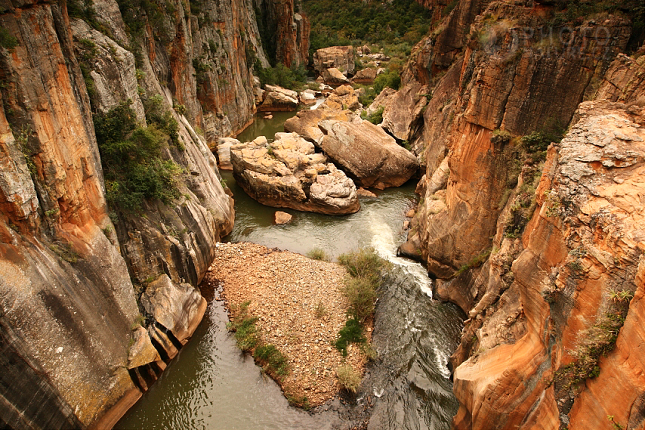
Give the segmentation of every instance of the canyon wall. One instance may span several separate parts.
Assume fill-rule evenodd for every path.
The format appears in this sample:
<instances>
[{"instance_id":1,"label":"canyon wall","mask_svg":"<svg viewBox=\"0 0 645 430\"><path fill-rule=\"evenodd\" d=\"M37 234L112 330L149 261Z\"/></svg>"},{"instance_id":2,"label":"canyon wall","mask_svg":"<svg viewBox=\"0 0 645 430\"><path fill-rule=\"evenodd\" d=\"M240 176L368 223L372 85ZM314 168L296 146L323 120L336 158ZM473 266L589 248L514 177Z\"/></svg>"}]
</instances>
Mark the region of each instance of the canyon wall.
<instances>
[{"instance_id":1,"label":"canyon wall","mask_svg":"<svg viewBox=\"0 0 645 430\"><path fill-rule=\"evenodd\" d=\"M425 262L435 282L435 295L458 304L467 315L461 342L451 361L454 371L454 389L461 406L452 426L460 429L555 428L643 428L642 354L637 351L642 342L640 308L643 291L643 147L643 52L631 57L622 54L629 42L633 24L624 13L583 16L564 22L556 20L552 3L460 1L434 32L416 46L403 75L403 87L395 97L409 102L392 105L417 114L410 141L427 169L417 189L422 198L402 253ZM406 117L384 111L384 126L397 130L396 119Z\"/></svg>"},{"instance_id":2,"label":"canyon wall","mask_svg":"<svg viewBox=\"0 0 645 430\"><path fill-rule=\"evenodd\" d=\"M234 217L232 200L222 182L208 145L245 127L254 113L252 64L267 65L251 0L175 1L162 2L1 0L2 44L0 48L0 264L0 296L3 376L0 383L0 423L13 428L81 428L91 425L109 426L152 383L193 332L205 312L206 302L195 288L212 260L212 245L231 230ZM145 136L159 136L161 164L173 167L174 198L166 200L146 199L132 211L107 202L119 184L108 177L101 139L94 128L97 117L109 118L120 107ZM289 47L284 55L297 58L304 44Z\"/></svg>"},{"instance_id":3,"label":"canyon wall","mask_svg":"<svg viewBox=\"0 0 645 430\"><path fill-rule=\"evenodd\" d=\"M310 23L301 6L301 0L253 0L260 30L266 53L271 64L282 63L288 67L295 67L308 64L309 55L309 45Z\"/></svg>"}]
</instances>

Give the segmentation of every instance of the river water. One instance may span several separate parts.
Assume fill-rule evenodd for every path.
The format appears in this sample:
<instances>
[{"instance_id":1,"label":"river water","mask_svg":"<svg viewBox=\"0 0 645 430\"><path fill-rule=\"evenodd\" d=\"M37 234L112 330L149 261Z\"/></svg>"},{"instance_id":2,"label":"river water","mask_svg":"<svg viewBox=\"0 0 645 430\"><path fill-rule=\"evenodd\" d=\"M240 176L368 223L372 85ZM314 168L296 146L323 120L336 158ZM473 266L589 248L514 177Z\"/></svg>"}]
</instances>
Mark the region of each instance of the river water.
<instances>
[{"instance_id":1,"label":"river water","mask_svg":"<svg viewBox=\"0 0 645 430\"><path fill-rule=\"evenodd\" d=\"M272 226L274 209L259 204L247 196L236 184L231 173L222 172L235 197L236 220L233 232L225 239L232 242L248 241L305 254L313 248L320 248L332 257L369 245L395 265L383 286L377 307L373 344L380 356L369 368L357 396L338 399L312 413L290 407L276 384L262 374L251 358L241 354L226 329L227 316L222 302L211 299L205 317L191 340L180 352L160 378L133 408L117 424L116 429L318 429L347 428L366 422L370 429L448 429L458 406L453 394L447 362L458 343L463 318L455 306L431 300L431 284L425 270L419 263L396 257L396 248L405 238L402 228L406 212L414 202L414 183L379 192L377 199L361 199L362 209L356 214L336 217L285 210L295 216L289 225ZM242 142L260 135L272 136L293 113L277 113L272 120L259 119L238 137Z\"/></svg>"}]
</instances>

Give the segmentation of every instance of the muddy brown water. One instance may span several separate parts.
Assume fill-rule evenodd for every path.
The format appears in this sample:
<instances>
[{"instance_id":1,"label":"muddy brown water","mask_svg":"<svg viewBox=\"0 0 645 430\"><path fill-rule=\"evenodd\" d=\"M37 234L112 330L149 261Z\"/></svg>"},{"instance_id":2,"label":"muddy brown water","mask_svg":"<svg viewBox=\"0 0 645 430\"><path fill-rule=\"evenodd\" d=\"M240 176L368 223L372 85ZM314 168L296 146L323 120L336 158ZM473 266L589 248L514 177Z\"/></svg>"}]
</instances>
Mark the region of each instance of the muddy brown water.
<instances>
[{"instance_id":1,"label":"muddy brown water","mask_svg":"<svg viewBox=\"0 0 645 430\"><path fill-rule=\"evenodd\" d=\"M295 216L289 225L272 226L273 209L259 204L247 196L236 184L231 174L224 171L224 177L235 196L236 223L226 241L248 241L305 254L313 248L320 248L332 257L365 246L373 246L379 254L394 263L394 269L384 283L377 306L373 344L380 357L370 365L357 396L344 395L310 413L289 406L276 383L264 375L249 356L241 354L226 329L227 315L222 302L214 299L210 300L206 315L190 342L185 346L156 383L120 421L115 429L323 429L362 427L373 429L448 429L458 406L454 396L447 366L448 358L457 345L462 325L462 316L455 306L432 300L429 280L421 264L396 257L396 247L406 239L402 227L406 212L415 200L414 183L380 192L378 199L363 199L361 212L346 216L336 217L285 210ZM238 138L243 141L262 135L272 136L292 113L278 113L270 120L259 119ZM217 298L218 293L207 288L203 294Z\"/></svg>"}]
</instances>

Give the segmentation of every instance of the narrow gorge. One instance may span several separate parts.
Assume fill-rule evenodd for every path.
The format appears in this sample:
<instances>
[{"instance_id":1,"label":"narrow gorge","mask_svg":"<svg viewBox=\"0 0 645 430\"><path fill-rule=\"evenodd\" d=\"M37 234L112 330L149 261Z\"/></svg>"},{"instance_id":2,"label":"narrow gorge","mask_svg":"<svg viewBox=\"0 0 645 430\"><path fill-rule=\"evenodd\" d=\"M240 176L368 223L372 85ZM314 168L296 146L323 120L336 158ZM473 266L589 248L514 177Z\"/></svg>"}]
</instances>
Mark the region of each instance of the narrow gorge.
<instances>
[{"instance_id":1,"label":"narrow gorge","mask_svg":"<svg viewBox=\"0 0 645 430\"><path fill-rule=\"evenodd\" d=\"M339 6L323 0L0 0L0 316L1 332L0 425L17 429L111 428L164 375L180 366L207 367L209 362L185 364L203 341L233 363L224 327L227 316L208 275L222 241L255 243L305 254L316 247L333 257L369 245L397 268L381 288L370 336L377 350L359 387L308 413L274 400L274 388L259 388L254 401L274 411L255 420L255 428L645 429L645 360L643 323L645 286L645 8L640 1L438 0L351 1ZM236 420L212 422L207 406L181 425L191 427L239 427ZM288 212L295 220L291 225L273 226L274 207ZM231 370L240 393L256 380ZM169 398L178 387L161 380L158 392ZM241 134L255 119L258 128L248 140ZM274 115L280 127L260 129ZM136 426L166 426L146 419ZM208 396L227 395L205 386ZM297 80L298 91L281 88ZM231 393L231 404L245 402Z\"/></svg>"}]
</instances>

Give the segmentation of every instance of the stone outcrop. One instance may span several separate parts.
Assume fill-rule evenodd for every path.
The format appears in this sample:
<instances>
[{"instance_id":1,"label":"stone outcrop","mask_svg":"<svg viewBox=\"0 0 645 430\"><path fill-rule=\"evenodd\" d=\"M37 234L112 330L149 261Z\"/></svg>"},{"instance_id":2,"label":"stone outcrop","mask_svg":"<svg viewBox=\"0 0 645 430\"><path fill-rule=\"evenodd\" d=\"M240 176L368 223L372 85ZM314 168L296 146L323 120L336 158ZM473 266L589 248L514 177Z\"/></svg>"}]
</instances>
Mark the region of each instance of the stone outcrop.
<instances>
[{"instance_id":1,"label":"stone outcrop","mask_svg":"<svg viewBox=\"0 0 645 430\"><path fill-rule=\"evenodd\" d=\"M231 158L237 183L254 199L268 206L288 208L304 211L336 215L347 214L357 212L360 208L354 183L341 171L328 161L325 155L315 152L314 145L294 133L276 133L274 142L269 144L264 136L250 142L231 147Z\"/></svg>"},{"instance_id":2,"label":"stone outcrop","mask_svg":"<svg viewBox=\"0 0 645 430\"><path fill-rule=\"evenodd\" d=\"M359 186L381 189L400 186L409 180L418 171L418 163L413 154L397 144L395 140L379 127L367 121L357 119L351 122L332 120L324 120L317 124L324 135L321 141L320 146L327 155L354 179Z\"/></svg>"},{"instance_id":3,"label":"stone outcrop","mask_svg":"<svg viewBox=\"0 0 645 430\"><path fill-rule=\"evenodd\" d=\"M85 20L68 14L66 2L33 1L3 2L0 26L18 43L10 49L0 48L1 101L0 120L0 273L3 349L1 356L6 376L23 381L5 386L0 416L4 424L18 428L73 428L94 425L109 427L157 376L192 333L203 313L204 302L195 288L213 257L213 245L233 227L233 203L222 187L216 160L208 148L217 146L218 139L242 129L255 112L255 99L251 60L268 67L252 5L234 0L219 2L164 2L153 16L139 9L138 3L117 4L114 0L84 2ZM138 214L122 213L106 204L106 190L92 115L106 112L130 99L139 126L152 125L151 106L165 116L177 143L162 149L161 158L178 166L177 184L179 198L166 204L159 201L144 201ZM296 42L281 45L284 58L306 58L307 22L303 16L296 14L281 24ZM141 294L150 306L136 306Z\"/></svg>"},{"instance_id":4,"label":"stone outcrop","mask_svg":"<svg viewBox=\"0 0 645 430\"><path fill-rule=\"evenodd\" d=\"M316 110L301 110L293 117L284 122L284 127L285 131L295 133L320 148L324 134L321 130L318 125L321 121L330 120L347 121L354 117L351 111L347 110L339 111L327 108L326 102Z\"/></svg>"},{"instance_id":5,"label":"stone outcrop","mask_svg":"<svg viewBox=\"0 0 645 430\"><path fill-rule=\"evenodd\" d=\"M454 421L455 428L483 428L493 421L501 424L496 428L511 428L522 423L533 423L544 428L558 428L561 422L572 428L603 428L610 414L618 425L636 428L643 426L643 417L637 405L643 395L642 356L639 351L641 300L645 286L642 278L644 263L642 192L641 179L645 165L645 135L642 118L643 110L605 102L582 103L577 114L578 120L560 144L551 148L536 192L537 208L522 237L515 240L499 234L496 239L499 249L475 278L472 292L481 301L492 303L489 292L499 301L497 307L475 305L465 330L477 336L471 348L479 351L455 369L455 392L462 406ZM590 355L588 347L603 341L603 330L608 330L606 319L625 307L624 327L617 326L615 348L598 362L598 376L577 382L571 379L570 366ZM505 268L496 262L502 255L511 266ZM522 384L522 396L507 395Z\"/></svg>"},{"instance_id":6,"label":"stone outcrop","mask_svg":"<svg viewBox=\"0 0 645 430\"><path fill-rule=\"evenodd\" d=\"M400 248L403 254L424 260L435 280L435 296L458 304L467 314L460 345L450 360L454 370L454 390L461 407L452 424L456 429L495 428L642 428L642 408L641 353L637 351L642 335L637 327L643 284L642 188L636 183L643 165L642 62L619 54L629 40L630 24L620 16L606 16L601 23L592 19L568 23L572 36L562 43L537 31L551 5L528 8L517 2L460 1L438 30L416 46L402 77L404 92L412 85L430 85L420 127L409 135L412 145L424 145L425 175L417 189L423 199L413 220L407 243ZM570 123L569 132L561 143L548 145ZM579 101L596 97L621 103ZM410 111L417 101L413 98L406 102ZM599 37L585 37L592 32L604 32ZM385 100L385 111L395 103ZM542 139L538 148L531 139Z\"/></svg>"},{"instance_id":7,"label":"stone outcrop","mask_svg":"<svg viewBox=\"0 0 645 430\"><path fill-rule=\"evenodd\" d=\"M216 150L218 162L218 166L220 170L225 170L232 171L233 169L230 158L230 150L232 146L240 143L237 139L231 138L220 138Z\"/></svg>"},{"instance_id":8,"label":"stone outcrop","mask_svg":"<svg viewBox=\"0 0 645 430\"><path fill-rule=\"evenodd\" d=\"M377 76L377 69L373 68L367 67L356 72L356 73L352 79L352 83L365 84L372 84Z\"/></svg>"},{"instance_id":9,"label":"stone outcrop","mask_svg":"<svg viewBox=\"0 0 645 430\"><path fill-rule=\"evenodd\" d=\"M264 98L262 103L258 108L259 111L293 111L297 109L299 105L298 93L295 91L286 89L278 86L266 85L265 88Z\"/></svg>"},{"instance_id":10,"label":"stone outcrop","mask_svg":"<svg viewBox=\"0 0 645 430\"><path fill-rule=\"evenodd\" d=\"M392 99L388 101L383 113L383 118L382 127L397 139L408 141L419 129L423 122L422 115L427 104L429 93L429 88L420 84L416 81L407 85L400 90L396 92Z\"/></svg>"},{"instance_id":11,"label":"stone outcrop","mask_svg":"<svg viewBox=\"0 0 645 430\"><path fill-rule=\"evenodd\" d=\"M353 46L334 46L331 47L319 49L314 53L313 58L314 63L313 66L315 71L319 74L323 74L324 70L334 68L340 71L340 73L347 77L347 75L353 75L355 71L355 59Z\"/></svg>"},{"instance_id":12,"label":"stone outcrop","mask_svg":"<svg viewBox=\"0 0 645 430\"><path fill-rule=\"evenodd\" d=\"M292 215L282 211L276 211L274 214L274 224L279 225L288 224L293 219Z\"/></svg>"},{"instance_id":13,"label":"stone outcrop","mask_svg":"<svg viewBox=\"0 0 645 430\"><path fill-rule=\"evenodd\" d=\"M332 67L328 68L322 70L321 75L325 84L334 87L341 85L349 84L350 80L337 68Z\"/></svg>"}]
</instances>

